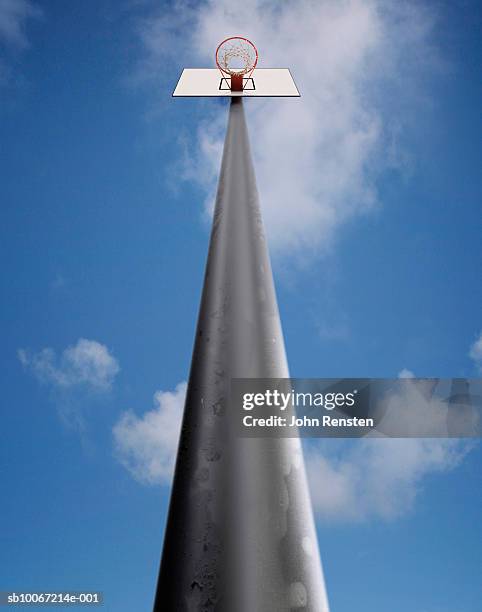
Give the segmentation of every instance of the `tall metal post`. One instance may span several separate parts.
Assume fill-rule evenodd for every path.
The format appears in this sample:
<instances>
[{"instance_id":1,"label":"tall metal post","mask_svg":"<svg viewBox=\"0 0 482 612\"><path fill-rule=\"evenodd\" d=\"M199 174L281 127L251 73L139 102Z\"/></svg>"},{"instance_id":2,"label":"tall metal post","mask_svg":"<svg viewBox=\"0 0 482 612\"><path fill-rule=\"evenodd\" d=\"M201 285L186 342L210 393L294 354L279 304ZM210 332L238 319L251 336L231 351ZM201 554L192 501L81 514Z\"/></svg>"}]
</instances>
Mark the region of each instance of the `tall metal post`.
<instances>
[{"instance_id":1,"label":"tall metal post","mask_svg":"<svg viewBox=\"0 0 482 612\"><path fill-rule=\"evenodd\" d=\"M231 103L193 355L154 608L154 612L289 612L296 610L311 612L329 612L302 454L300 439L240 438L233 429L229 401L231 378L287 378L289 374L266 240L263 227L242 99L234 97Z\"/></svg>"}]
</instances>

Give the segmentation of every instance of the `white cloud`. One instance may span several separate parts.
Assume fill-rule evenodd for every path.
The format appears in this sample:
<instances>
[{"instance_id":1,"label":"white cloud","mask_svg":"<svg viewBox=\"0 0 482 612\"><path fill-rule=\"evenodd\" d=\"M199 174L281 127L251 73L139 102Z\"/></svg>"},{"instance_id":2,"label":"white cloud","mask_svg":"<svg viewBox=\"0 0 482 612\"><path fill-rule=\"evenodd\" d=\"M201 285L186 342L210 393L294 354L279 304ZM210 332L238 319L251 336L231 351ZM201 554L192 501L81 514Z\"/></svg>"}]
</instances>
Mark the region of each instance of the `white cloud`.
<instances>
[{"instance_id":1,"label":"white cloud","mask_svg":"<svg viewBox=\"0 0 482 612\"><path fill-rule=\"evenodd\" d=\"M414 373L410 370L406 368L403 368L398 374L398 378L413 378L415 377Z\"/></svg>"},{"instance_id":2,"label":"white cloud","mask_svg":"<svg viewBox=\"0 0 482 612\"><path fill-rule=\"evenodd\" d=\"M332 243L341 224L355 216L365 213L377 205L377 179L383 170L400 163L396 137L411 118L414 100L419 98L427 67L435 65L434 53L430 46L432 16L418 3L390 3L377 0L348 0L344 2L302 0L279 3L274 0L211 0L195 6L180 0L167 13L165 9L143 21L139 29L144 51L142 77L160 79L167 66L181 68L185 65L212 66L215 47L222 38L238 32L253 40L259 48L261 66L290 66L302 94L300 100L250 100L246 105L266 226L275 249L293 253L321 251ZM225 126L225 115L218 106L206 107L207 119L199 130L185 177L197 179L206 190L208 208L212 207Z\"/></svg>"},{"instance_id":3,"label":"white cloud","mask_svg":"<svg viewBox=\"0 0 482 612\"><path fill-rule=\"evenodd\" d=\"M424 479L434 474L448 472L457 466L471 447L470 443L454 439L420 439L370 438L351 442L341 441L322 441L318 449L310 448L307 457L307 468L315 511L320 518L331 521L348 521L359 522L374 518L392 520L402 516L413 509L416 500L423 490Z\"/></svg>"},{"instance_id":4,"label":"white cloud","mask_svg":"<svg viewBox=\"0 0 482 612\"><path fill-rule=\"evenodd\" d=\"M33 373L40 382L48 384L57 390L67 390L77 387L98 391L106 391L110 389L114 380L120 369L118 363L106 346L96 341L81 338L75 345L67 347L58 357L53 348L45 348L36 353L23 349L18 349L18 357L24 367Z\"/></svg>"},{"instance_id":5,"label":"white cloud","mask_svg":"<svg viewBox=\"0 0 482 612\"><path fill-rule=\"evenodd\" d=\"M470 349L469 355L474 362L480 374L482 374L482 331L476 340L475 340Z\"/></svg>"},{"instance_id":6,"label":"white cloud","mask_svg":"<svg viewBox=\"0 0 482 612\"><path fill-rule=\"evenodd\" d=\"M440 438L391 438L377 432L374 436L349 442L340 440L325 440L310 446L307 458L307 467L315 510L321 519L333 521L348 521L359 522L374 518L391 520L401 517L412 510L418 497L422 493L424 480L433 474L447 472L456 468L473 446L473 442L468 440ZM398 394L393 394L386 406L386 412L378 426L378 430L392 433L406 431L408 435L418 435L425 431L438 436L447 435L447 404L433 395L436 380L420 379L407 383ZM405 368L399 373L398 378L415 379L414 373Z\"/></svg>"},{"instance_id":7,"label":"white cloud","mask_svg":"<svg viewBox=\"0 0 482 612\"><path fill-rule=\"evenodd\" d=\"M28 0L0 0L0 50L7 51L11 54L25 49L30 45L26 33L26 27L27 23L30 19L42 17L42 11L33 3ZM7 83L11 78L11 69L10 62L0 56L0 85Z\"/></svg>"},{"instance_id":8,"label":"white cloud","mask_svg":"<svg viewBox=\"0 0 482 612\"><path fill-rule=\"evenodd\" d=\"M36 5L26 0L0 0L0 40L3 44L13 48L22 49L28 47L28 41L25 30L28 19L40 17L42 13Z\"/></svg>"},{"instance_id":9,"label":"white cloud","mask_svg":"<svg viewBox=\"0 0 482 612\"><path fill-rule=\"evenodd\" d=\"M147 412L139 418L131 411L125 412L113 429L115 452L119 460L131 473L139 481L148 484L170 483L173 471L186 392L186 382L179 383L174 392L157 391L154 396L154 409Z\"/></svg>"}]
</instances>

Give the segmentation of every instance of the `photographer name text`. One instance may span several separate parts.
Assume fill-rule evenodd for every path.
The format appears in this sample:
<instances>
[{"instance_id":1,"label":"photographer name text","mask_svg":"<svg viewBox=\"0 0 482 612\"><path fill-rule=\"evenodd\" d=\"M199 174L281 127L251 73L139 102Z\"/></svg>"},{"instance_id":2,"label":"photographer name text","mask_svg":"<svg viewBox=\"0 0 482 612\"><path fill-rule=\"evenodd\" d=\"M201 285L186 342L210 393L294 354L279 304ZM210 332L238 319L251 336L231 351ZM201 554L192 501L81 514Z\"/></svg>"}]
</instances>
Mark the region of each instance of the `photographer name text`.
<instances>
[{"instance_id":1,"label":"photographer name text","mask_svg":"<svg viewBox=\"0 0 482 612\"><path fill-rule=\"evenodd\" d=\"M245 427L251 428L255 427L280 428L286 427L331 428L349 427L356 428L375 428L374 418L362 418L354 416L344 417L337 417L327 414L312 416L291 414L287 416L282 415L287 410L295 410L299 408L318 408L326 411L341 410L355 406L357 390L347 393L299 393L292 391L286 393L271 389L257 393L244 393L242 397L242 406L244 411L250 412L255 409L262 408L278 411L282 414L270 414L262 417L249 414L243 415L242 422Z\"/></svg>"}]
</instances>

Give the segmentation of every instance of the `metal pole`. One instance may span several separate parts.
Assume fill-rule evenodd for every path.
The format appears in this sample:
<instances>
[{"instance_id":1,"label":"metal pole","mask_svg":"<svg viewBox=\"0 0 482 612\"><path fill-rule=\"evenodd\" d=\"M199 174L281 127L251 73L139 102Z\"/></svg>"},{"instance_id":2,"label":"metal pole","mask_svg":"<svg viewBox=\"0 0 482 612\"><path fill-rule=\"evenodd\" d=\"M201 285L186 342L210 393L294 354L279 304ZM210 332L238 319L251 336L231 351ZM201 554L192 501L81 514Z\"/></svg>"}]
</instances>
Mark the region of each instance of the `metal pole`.
<instances>
[{"instance_id":1,"label":"metal pole","mask_svg":"<svg viewBox=\"0 0 482 612\"><path fill-rule=\"evenodd\" d=\"M154 612L288 612L295 610L310 612L328 612L328 606L299 439L250 439L237 437L230 423L229 391L231 378L287 378L289 374L267 246L263 227L242 99L232 98L220 176L182 428L154 608Z\"/></svg>"}]
</instances>

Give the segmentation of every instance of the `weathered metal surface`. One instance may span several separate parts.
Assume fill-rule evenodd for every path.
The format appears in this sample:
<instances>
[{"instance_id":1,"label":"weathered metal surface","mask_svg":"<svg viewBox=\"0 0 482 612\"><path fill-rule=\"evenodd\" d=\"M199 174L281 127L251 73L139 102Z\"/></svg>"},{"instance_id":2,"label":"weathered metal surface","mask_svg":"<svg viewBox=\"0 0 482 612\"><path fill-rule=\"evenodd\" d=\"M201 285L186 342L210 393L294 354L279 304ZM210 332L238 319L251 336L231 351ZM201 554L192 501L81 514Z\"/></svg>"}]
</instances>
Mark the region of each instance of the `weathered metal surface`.
<instances>
[{"instance_id":1,"label":"weathered metal surface","mask_svg":"<svg viewBox=\"0 0 482 612\"><path fill-rule=\"evenodd\" d=\"M230 422L229 387L231 378L285 378L289 376L281 327L251 156L242 100L234 97L231 104L196 336L154 610L160 612L288 612L292 611L327 612L328 607L299 439L248 439L237 436Z\"/></svg>"}]
</instances>

